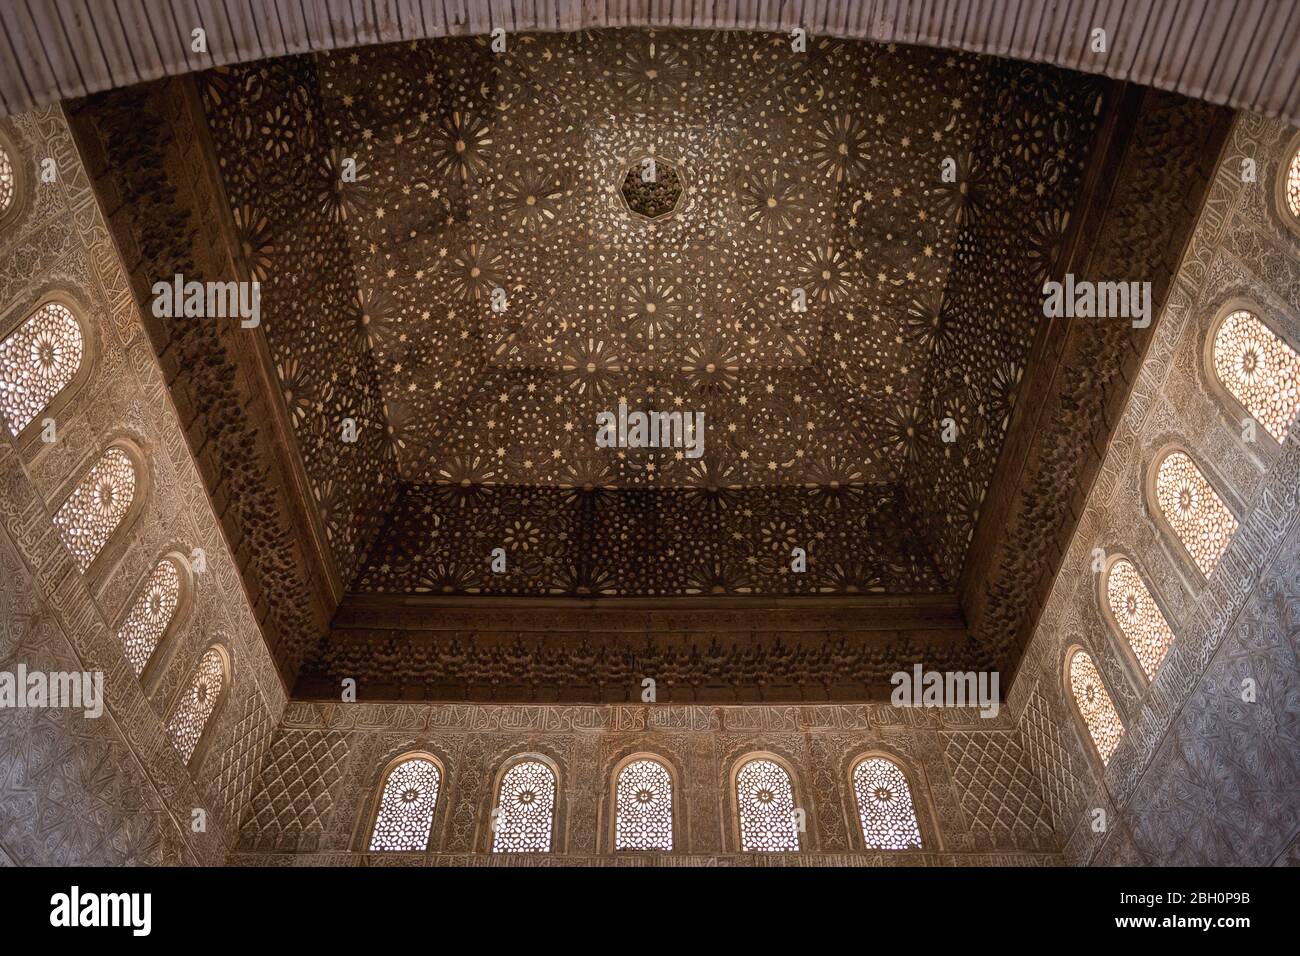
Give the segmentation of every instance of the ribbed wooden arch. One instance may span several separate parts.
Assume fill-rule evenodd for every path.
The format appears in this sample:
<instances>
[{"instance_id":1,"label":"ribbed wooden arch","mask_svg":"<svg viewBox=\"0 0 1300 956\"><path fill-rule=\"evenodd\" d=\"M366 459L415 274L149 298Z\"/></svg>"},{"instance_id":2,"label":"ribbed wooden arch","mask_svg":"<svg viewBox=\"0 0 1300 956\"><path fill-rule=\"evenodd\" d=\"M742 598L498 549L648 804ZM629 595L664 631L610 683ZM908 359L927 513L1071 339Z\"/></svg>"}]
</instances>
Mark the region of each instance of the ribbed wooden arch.
<instances>
[{"instance_id":1,"label":"ribbed wooden arch","mask_svg":"<svg viewBox=\"0 0 1300 956\"><path fill-rule=\"evenodd\" d=\"M24 111L37 105L214 66L284 55L449 35L485 34L500 26L508 31L547 31L626 26L787 31L800 26L816 34L943 47L1046 63L1159 87L1300 123L1300 4L1270 0L810 0L141 0L113 4L84 0L49 0L41 3L7 4L0 16L0 115ZM207 53L192 51L191 30L205 29ZM1089 38L1097 27L1106 31L1105 52L1094 52Z\"/></svg>"}]
</instances>

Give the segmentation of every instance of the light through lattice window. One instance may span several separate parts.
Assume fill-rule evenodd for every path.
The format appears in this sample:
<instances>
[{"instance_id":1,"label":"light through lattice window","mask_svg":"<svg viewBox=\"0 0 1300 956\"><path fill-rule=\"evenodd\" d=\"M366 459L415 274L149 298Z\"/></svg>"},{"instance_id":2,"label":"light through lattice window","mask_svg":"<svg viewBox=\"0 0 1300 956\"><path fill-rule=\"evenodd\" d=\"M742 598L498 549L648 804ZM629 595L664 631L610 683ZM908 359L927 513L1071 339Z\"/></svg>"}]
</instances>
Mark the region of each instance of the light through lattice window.
<instances>
[{"instance_id":1,"label":"light through lattice window","mask_svg":"<svg viewBox=\"0 0 1300 956\"><path fill-rule=\"evenodd\" d=\"M225 679L225 658L220 649L214 646L205 651L189 685L169 724L168 730L175 746L186 763L190 761L212 715L223 688Z\"/></svg>"},{"instance_id":2,"label":"light through lattice window","mask_svg":"<svg viewBox=\"0 0 1300 956\"><path fill-rule=\"evenodd\" d=\"M1213 344L1213 363L1216 374L1224 386L1279 444L1283 441L1300 407L1300 356L1249 311L1238 310L1229 314L1220 325Z\"/></svg>"},{"instance_id":3,"label":"light through lattice window","mask_svg":"<svg viewBox=\"0 0 1300 956\"><path fill-rule=\"evenodd\" d=\"M127 513L133 500L136 483L135 467L127 453L120 448L109 448L90 470L54 516L54 522L65 545L73 555L80 570L84 572L94 560Z\"/></svg>"},{"instance_id":4,"label":"light through lattice window","mask_svg":"<svg viewBox=\"0 0 1300 956\"><path fill-rule=\"evenodd\" d=\"M799 850L799 829L791 779L783 767L771 760L759 758L750 761L740 768L736 776L742 851L778 852Z\"/></svg>"},{"instance_id":5,"label":"light through lattice window","mask_svg":"<svg viewBox=\"0 0 1300 956\"><path fill-rule=\"evenodd\" d=\"M860 761L853 771L853 783L858 804L865 848L870 849L896 849L921 848L921 836L909 787L901 769L887 758L874 757Z\"/></svg>"},{"instance_id":6,"label":"light through lattice window","mask_svg":"<svg viewBox=\"0 0 1300 956\"><path fill-rule=\"evenodd\" d=\"M84 345L80 325L70 310L58 303L47 303L30 316L0 344L0 407L11 435L17 436L30 424L59 392L71 382L81 365Z\"/></svg>"},{"instance_id":7,"label":"light through lattice window","mask_svg":"<svg viewBox=\"0 0 1300 956\"><path fill-rule=\"evenodd\" d=\"M1292 156L1288 165L1284 187L1286 204L1292 216L1300 219L1300 148Z\"/></svg>"},{"instance_id":8,"label":"light through lattice window","mask_svg":"<svg viewBox=\"0 0 1300 956\"><path fill-rule=\"evenodd\" d=\"M649 759L639 759L630 763L620 771L616 784L616 850L673 850L672 818L672 781L668 770L659 762Z\"/></svg>"},{"instance_id":9,"label":"light through lattice window","mask_svg":"<svg viewBox=\"0 0 1300 956\"><path fill-rule=\"evenodd\" d=\"M1174 638L1172 631L1150 592L1132 563L1126 559L1119 559L1111 566L1107 574L1106 589L1108 604L1121 633L1135 654L1148 680L1153 679Z\"/></svg>"},{"instance_id":10,"label":"light through lattice window","mask_svg":"<svg viewBox=\"0 0 1300 956\"><path fill-rule=\"evenodd\" d=\"M137 677L140 676L175 614L180 599L180 576L176 566L171 560L164 559L156 565L146 584L143 592L136 601L119 632L118 637Z\"/></svg>"},{"instance_id":11,"label":"light through lattice window","mask_svg":"<svg viewBox=\"0 0 1300 956\"><path fill-rule=\"evenodd\" d=\"M1235 518L1188 455L1182 452L1171 452L1159 465L1156 480L1156 494L1161 511L1202 572L1208 577L1221 558L1238 524Z\"/></svg>"},{"instance_id":12,"label":"light through lattice window","mask_svg":"<svg viewBox=\"0 0 1300 956\"><path fill-rule=\"evenodd\" d=\"M1108 763L1125 731L1091 657L1080 648L1071 658L1069 669L1070 688L1079 712L1086 726L1103 764Z\"/></svg>"},{"instance_id":13,"label":"light through lattice window","mask_svg":"<svg viewBox=\"0 0 1300 956\"><path fill-rule=\"evenodd\" d=\"M440 783L438 767L431 760L421 757L413 757L395 765L385 779L370 843L370 851L422 851L427 849Z\"/></svg>"},{"instance_id":14,"label":"light through lattice window","mask_svg":"<svg viewBox=\"0 0 1300 956\"><path fill-rule=\"evenodd\" d=\"M0 217L8 212L14 202L16 194L16 177L11 158L6 150L0 145Z\"/></svg>"},{"instance_id":15,"label":"light through lattice window","mask_svg":"<svg viewBox=\"0 0 1300 956\"><path fill-rule=\"evenodd\" d=\"M523 761L511 767L501 779L492 852L514 853L519 852L550 852L551 845L556 786L554 774L547 765L539 761Z\"/></svg>"}]
</instances>

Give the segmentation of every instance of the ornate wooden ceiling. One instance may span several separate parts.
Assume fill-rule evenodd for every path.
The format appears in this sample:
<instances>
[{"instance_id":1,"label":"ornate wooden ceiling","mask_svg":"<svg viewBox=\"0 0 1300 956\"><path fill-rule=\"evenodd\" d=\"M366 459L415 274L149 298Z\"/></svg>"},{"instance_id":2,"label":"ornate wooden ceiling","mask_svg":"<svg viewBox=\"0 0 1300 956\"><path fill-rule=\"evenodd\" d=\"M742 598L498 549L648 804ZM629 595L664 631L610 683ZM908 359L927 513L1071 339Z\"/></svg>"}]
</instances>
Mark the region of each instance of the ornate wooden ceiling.
<instances>
[{"instance_id":1,"label":"ornate wooden ceiling","mask_svg":"<svg viewBox=\"0 0 1300 956\"><path fill-rule=\"evenodd\" d=\"M1039 288L1060 246L1101 108L1099 84L1050 71L925 50L823 40L796 54L785 37L737 33L607 32L515 38L504 54L477 40L417 43L219 70L205 76L205 105L241 245L263 286L267 339L333 559L352 590L369 592L640 595L719 593L939 593L953 590L1004 435L1040 311ZM680 449L597 449L596 415L618 407L705 413L704 456L692 460ZM623 192L628 174L659 156L664 179L686 183L667 216L632 215ZM344 418L383 438L350 446L341 439ZM808 552L808 572L791 572L793 548ZM488 563L495 547L507 551L505 574ZM363 547L379 513L387 514L373 547Z\"/></svg>"},{"instance_id":2,"label":"ornate wooden ceiling","mask_svg":"<svg viewBox=\"0 0 1300 956\"><path fill-rule=\"evenodd\" d=\"M820 39L796 55L783 35L629 31L511 37L504 54L480 39L430 41L266 61L159 84L146 94L94 97L72 115L85 150L109 154L125 140L169 175L200 175L196 199L139 187L117 227L127 236L154 215L218 226L229 243L229 271L261 281L264 325L253 337L151 328L176 394L196 403L171 347L231 365L233 387L256 394L270 415L242 425L258 442L268 485L255 506L232 500L225 520L243 534L269 519L280 527L243 566L264 596L283 675L303 693L332 693L340 675L359 677L377 695L612 700L634 695L645 673L671 675L683 700L861 697L905 666L1013 667L1043 568L1007 556L1002 528L1020 536L1016 554L1041 554L1071 520L1067 504L1091 478L1058 465L1086 458L1106 420L1043 410L1103 406L1129 387L1119 373L1145 336L1124 329L1091 356L1098 396L1077 394L1060 364L1090 333L1042 319L1041 283L1074 263L1082 273L1104 224L1201 193L1201 164L1136 190L1112 211L1118 183L1155 167L1134 151L1141 115L1174 117L1160 144L1171 150L1220 133L1223 118L1210 108L1040 66L913 48ZM704 412L706 450L597 448L596 415L618 408ZM214 497L246 454L232 439L209 453ZM152 113L170 132L142 144L123 112ZM103 185L133 178L122 149L95 172ZM176 260L194 234L181 230L144 268ZM628 186L652 156L655 185ZM1178 255L1184 221L1161 222ZM194 431L217 427L197 400ZM794 548L807 552L807 571L792 569Z\"/></svg>"}]
</instances>

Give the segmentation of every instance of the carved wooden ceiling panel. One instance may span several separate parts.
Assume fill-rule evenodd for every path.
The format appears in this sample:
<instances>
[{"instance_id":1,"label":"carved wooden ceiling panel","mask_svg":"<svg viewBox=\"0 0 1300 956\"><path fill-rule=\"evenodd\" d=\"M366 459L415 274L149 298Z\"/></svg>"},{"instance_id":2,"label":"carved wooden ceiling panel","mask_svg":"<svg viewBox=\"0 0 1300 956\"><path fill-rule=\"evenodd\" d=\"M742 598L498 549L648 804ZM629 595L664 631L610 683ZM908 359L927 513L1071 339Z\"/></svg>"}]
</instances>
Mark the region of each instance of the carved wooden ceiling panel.
<instances>
[{"instance_id":1,"label":"carved wooden ceiling panel","mask_svg":"<svg viewBox=\"0 0 1300 956\"><path fill-rule=\"evenodd\" d=\"M374 593L616 595L665 596L781 594L943 593L945 586L921 537L906 522L901 494L888 485L807 488L604 490L595 492L527 486L463 486L453 485L409 485L399 498L355 582L354 590ZM499 546L509 555L503 572L494 572L485 557ZM805 549L808 573L792 571L793 548Z\"/></svg>"},{"instance_id":2,"label":"carved wooden ceiling panel","mask_svg":"<svg viewBox=\"0 0 1300 956\"><path fill-rule=\"evenodd\" d=\"M797 54L783 35L628 30L512 37L501 54L485 39L428 41L267 61L205 73L204 103L243 255L263 287L264 330L322 526L341 577L356 591L599 595L951 592L1000 451L1041 311L1040 287L1059 251L1096 128L1103 84L1051 68L916 48L817 39ZM704 413L703 449L597 447L596 416L627 408ZM791 573L791 548L808 551L808 573ZM505 547L509 572L493 574L487 555ZM355 444L341 440L346 417L359 427ZM957 441L941 440L949 418Z\"/></svg>"}]
</instances>

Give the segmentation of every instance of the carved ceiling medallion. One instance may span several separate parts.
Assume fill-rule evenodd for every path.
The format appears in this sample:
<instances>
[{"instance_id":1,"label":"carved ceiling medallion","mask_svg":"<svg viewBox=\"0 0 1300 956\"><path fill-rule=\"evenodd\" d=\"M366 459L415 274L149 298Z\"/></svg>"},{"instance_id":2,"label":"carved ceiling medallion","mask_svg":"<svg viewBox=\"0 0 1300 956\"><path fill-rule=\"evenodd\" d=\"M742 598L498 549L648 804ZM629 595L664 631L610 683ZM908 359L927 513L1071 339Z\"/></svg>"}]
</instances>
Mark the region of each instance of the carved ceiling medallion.
<instances>
[{"instance_id":1,"label":"carved ceiling medallion","mask_svg":"<svg viewBox=\"0 0 1300 956\"><path fill-rule=\"evenodd\" d=\"M620 193L630 213L652 221L663 219L675 213L683 194L684 186L675 166L666 159L647 154L631 164L623 177ZM654 314L654 303L650 303L650 315Z\"/></svg>"}]
</instances>

